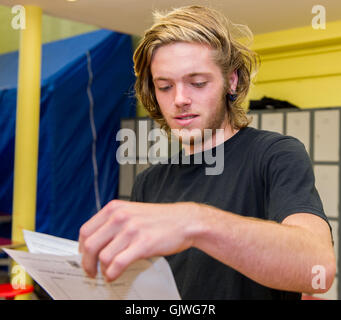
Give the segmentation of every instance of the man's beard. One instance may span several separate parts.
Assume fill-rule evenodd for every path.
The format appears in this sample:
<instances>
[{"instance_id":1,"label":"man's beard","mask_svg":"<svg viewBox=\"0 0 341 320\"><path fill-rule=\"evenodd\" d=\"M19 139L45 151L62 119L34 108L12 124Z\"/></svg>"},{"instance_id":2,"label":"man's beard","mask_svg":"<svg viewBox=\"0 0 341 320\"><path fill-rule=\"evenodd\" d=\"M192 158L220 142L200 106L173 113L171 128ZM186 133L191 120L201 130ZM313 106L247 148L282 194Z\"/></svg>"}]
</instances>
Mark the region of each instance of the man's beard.
<instances>
[{"instance_id":1,"label":"man's beard","mask_svg":"<svg viewBox=\"0 0 341 320\"><path fill-rule=\"evenodd\" d=\"M225 95L221 100L220 107L216 113L214 119L209 119L202 129L196 128L190 130L186 129L171 129L171 133L179 139L180 143L193 147L197 146L199 148L204 145L207 140L205 139L214 137L217 129L225 129L229 120L228 113Z\"/></svg>"}]
</instances>

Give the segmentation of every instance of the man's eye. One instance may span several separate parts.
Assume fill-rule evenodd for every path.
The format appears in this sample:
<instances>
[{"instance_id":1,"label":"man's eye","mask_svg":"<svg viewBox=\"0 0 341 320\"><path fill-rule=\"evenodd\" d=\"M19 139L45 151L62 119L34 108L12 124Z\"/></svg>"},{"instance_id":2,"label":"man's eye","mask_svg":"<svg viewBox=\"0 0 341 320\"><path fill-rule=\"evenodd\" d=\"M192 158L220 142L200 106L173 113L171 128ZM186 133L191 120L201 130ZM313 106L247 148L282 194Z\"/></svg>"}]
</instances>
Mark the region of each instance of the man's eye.
<instances>
[{"instance_id":1,"label":"man's eye","mask_svg":"<svg viewBox=\"0 0 341 320\"><path fill-rule=\"evenodd\" d=\"M165 86L163 87L159 87L158 90L162 91L166 91L170 89L172 87L170 86Z\"/></svg>"},{"instance_id":2,"label":"man's eye","mask_svg":"<svg viewBox=\"0 0 341 320\"><path fill-rule=\"evenodd\" d=\"M199 88L205 87L204 86L208 83L206 82L195 82L197 83L192 83L193 86Z\"/></svg>"}]
</instances>

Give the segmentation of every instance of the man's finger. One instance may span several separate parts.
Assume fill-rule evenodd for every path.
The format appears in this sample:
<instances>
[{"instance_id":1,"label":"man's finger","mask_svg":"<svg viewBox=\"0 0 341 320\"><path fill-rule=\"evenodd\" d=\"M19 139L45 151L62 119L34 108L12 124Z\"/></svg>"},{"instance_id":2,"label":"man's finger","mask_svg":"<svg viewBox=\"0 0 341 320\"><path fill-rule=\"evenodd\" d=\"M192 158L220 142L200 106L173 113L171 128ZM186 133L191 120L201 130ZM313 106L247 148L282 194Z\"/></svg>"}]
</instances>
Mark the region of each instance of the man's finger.
<instances>
[{"instance_id":1,"label":"man's finger","mask_svg":"<svg viewBox=\"0 0 341 320\"><path fill-rule=\"evenodd\" d=\"M99 253L106 247L108 243L114 239L116 235L120 230L125 222L126 221L124 217L128 215L117 212L113 215L101 226L87 238L85 240L83 244L83 248L82 265L84 269L88 275L94 277L97 272L97 264Z\"/></svg>"},{"instance_id":2,"label":"man's finger","mask_svg":"<svg viewBox=\"0 0 341 320\"><path fill-rule=\"evenodd\" d=\"M128 201L118 200L114 200L105 205L101 210L85 223L84 223L80 229L79 234L79 252L83 254L84 248L84 244L85 240L91 236L94 232L110 218L113 213L123 206L125 206L130 202Z\"/></svg>"},{"instance_id":3,"label":"man's finger","mask_svg":"<svg viewBox=\"0 0 341 320\"><path fill-rule=\"evenodd\" d=\"M131 241L131 237L125 232L121 232L99 253L99 258L101 269L102 274L105 275L107 269L110 265L114 258L122 251L126 249L129 245Z\"/></svg>"},{"instance_id":4,"label":"man's finger","mask_svg":"<svg viewBox=\"0 0 341 320\"><path fill-rule=\"evenodd\" d=\"M139 245L132 244L124 250L119 253L114 259L107 269L106 270L105 275L104 275L107 281L112 281L116 279L126 270L129 265L138 260L142 258L143 258L144 250L143 245L139 244Z\"/></svg>"}]
</instances>

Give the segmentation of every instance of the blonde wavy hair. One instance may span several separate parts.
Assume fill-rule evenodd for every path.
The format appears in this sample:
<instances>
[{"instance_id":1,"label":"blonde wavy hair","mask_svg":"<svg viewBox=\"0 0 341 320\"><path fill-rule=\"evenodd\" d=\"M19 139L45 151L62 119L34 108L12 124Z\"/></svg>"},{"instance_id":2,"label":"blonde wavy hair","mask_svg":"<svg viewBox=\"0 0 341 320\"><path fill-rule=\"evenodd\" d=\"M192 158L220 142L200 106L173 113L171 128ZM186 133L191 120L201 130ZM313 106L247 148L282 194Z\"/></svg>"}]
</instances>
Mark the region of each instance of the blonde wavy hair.
<instances>
[{"instance_id":1,"label":"blonde wavy hair","mask_svg":"<svg viewBox=\"0 0 341 320\"><path fill-rule=\"evenodd\" d=\"M228 112L231 128L240 129L247 126L251 120L246 116L246 111L241 105L248 93L252 78L258 69L260 63L258 55L248 48L253 37L251 32L247 26L234 24L218 11L211 8L200 6L187 6L175 9L165 14L157 11L153 13L154 23L150 29L146 30L133 56L136 79L135 88L136 96L153 119L157 121L166 132L171 131L162 114L156 98L154 85L152 80L151 63L155 50L160 47L175 42L191 42L208 45L213 49L214 60L220 68L225 81L225 91L228 96L228 89L227 76L236 70L238 75L238 82L236 90L236 99L232 101L226 97L226 105Z\"/></svg>"}]
</instances>

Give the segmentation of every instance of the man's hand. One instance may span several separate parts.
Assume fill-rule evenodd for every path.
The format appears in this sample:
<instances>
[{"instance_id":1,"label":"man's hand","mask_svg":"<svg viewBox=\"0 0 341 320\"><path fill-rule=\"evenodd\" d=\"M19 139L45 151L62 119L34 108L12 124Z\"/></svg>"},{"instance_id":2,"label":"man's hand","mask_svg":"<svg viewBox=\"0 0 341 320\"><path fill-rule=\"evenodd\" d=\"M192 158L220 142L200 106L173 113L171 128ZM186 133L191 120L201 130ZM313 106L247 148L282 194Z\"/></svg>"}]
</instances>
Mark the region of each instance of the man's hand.
<instances>
[{"instance_id":1,"label":"man's hand","mask_svg":"<svg viewBox=\"0 0 341 320\"><path fill-rule=\"evenodd\" d=\"M101 271L107 281L115 280L132 263L140 259L149 257L170 255L184 250L192 246L194 237L200 226L195 223L199 205L190 202L171 204L156 204L142 203L118 200L113 200L81 227L79 238L79 250L82 254L82 266L89 276L95 277L97 272L97 262L100 261Z\"/></svg>"}]
</instances>

